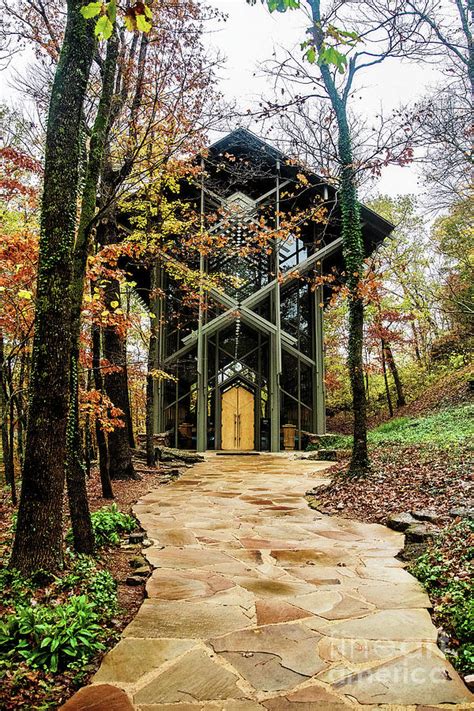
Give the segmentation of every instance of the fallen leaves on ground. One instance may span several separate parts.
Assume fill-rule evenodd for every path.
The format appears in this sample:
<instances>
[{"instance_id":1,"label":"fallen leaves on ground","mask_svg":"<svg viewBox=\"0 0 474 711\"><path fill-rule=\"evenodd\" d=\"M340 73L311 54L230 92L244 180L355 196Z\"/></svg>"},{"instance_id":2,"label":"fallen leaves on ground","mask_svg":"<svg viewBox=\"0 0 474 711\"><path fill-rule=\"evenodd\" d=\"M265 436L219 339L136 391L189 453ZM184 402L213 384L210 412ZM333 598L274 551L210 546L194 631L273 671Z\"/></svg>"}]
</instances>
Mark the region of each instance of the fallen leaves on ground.
<instances>
[{"instance_id":1,"label":"fallen leaves on ground","mask_svg":"<svg viewBox=\"0 0 474 711\"><path fill-rule=\"evenodd\" d=\"M473 456L467 447L453 446L448 449L418 445L409 446L385 445L371 451L371 471L364 478L351 478L347 476L347 460L336 464L328 473L332 478L332 483L317 490L315 497L319 508L347 517L369 522L384 523L388 515L419 509L431 509L445 521L449 520L449 510L464 505L473 493Z\"/></svg>"}]
</instances>

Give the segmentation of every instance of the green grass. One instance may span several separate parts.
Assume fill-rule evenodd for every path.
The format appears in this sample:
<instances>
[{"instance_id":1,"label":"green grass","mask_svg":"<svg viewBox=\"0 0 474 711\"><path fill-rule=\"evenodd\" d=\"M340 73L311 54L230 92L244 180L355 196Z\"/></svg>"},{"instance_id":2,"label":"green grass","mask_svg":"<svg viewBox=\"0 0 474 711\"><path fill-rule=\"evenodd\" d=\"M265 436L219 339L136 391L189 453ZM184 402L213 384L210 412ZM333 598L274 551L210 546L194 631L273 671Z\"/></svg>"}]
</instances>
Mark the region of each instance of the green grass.
<instances>
[{"instance_id":1,"label":"green grass","mask_svg":"<svg viewBox=\"0 0 474 711\"><path fill-rule=\"evenodd\" d=\"M453 443L466 444L474 437L474 405L469 404L460 406L448 408L426 417L413 418L403 417L393 419L379 426L369 433L369 443L376 445L387 443L402 444L433 444L441 446L447 446Z\"/></svg>"},{"instance_id":2,"label":"green grass","mask_svg":"<svg viewBox=\"0 0 474 711\"><path fill-rule=\"evenodd\" d=\"M448 447L453 444L467 444L474 441L474 404L466 404L459 406L447 408L428 416L415 418L405 417L393 418L368 432L368 444L377 447L385 444L410 445L428 444L443 447ZM334 435L326 446L335 449L349 449L352 445L352 437L348 435Z\"/></svg>"}]
</instances>

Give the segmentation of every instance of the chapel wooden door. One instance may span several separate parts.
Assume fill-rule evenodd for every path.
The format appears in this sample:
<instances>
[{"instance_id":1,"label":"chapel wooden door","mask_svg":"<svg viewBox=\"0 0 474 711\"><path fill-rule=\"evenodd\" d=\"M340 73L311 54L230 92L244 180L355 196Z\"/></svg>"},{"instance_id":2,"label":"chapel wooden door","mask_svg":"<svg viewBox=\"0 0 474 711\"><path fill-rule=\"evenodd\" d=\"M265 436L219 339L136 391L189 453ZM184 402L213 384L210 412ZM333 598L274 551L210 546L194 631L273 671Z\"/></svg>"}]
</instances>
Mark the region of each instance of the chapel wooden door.
<instances>
[{"instance_id":1,"label":"chapel wooden door","mask_svg":"<svg viewBox=\"0 0 474 711\"><path fill-rule=\"evenodd\" d=\"M234 386L222 394L222 423L221 444L222 450L229 450L246 451L254 449L255 430L254 395L245 388L241 386Z\"/></svg>"}]
</instances>

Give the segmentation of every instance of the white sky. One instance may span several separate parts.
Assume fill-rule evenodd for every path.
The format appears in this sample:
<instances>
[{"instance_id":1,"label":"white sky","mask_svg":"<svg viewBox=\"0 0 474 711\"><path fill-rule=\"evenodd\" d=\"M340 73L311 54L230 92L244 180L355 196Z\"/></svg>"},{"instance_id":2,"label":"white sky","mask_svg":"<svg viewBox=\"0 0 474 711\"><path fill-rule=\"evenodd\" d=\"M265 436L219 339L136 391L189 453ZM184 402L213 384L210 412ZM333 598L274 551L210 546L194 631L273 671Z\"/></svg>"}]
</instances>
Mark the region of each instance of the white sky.
<instances>
[{"instance_id":1,"label":"white sky","mask_svg":"<svg viewBox=\"0 0 474 711\"><path fill-rule=\"evenodd\" d=\"M259 0L253 8L243 0L210 0L210 4L228 14L228 21L214 25L215 29L206 39L227 58L226 66L222 73L222 90L227 97L235 99L240 109L252 108L261 95L271 95L270 81L258 72L259 64L272 57L273 50L282 47L295 49L304 38L305 24L303 13L296 11L270 14ZM357 100L357 109L362 108L369 120L371 113L376 114L382 105L386 114L403 103L411 102L422 96L439 77L435 69L425 64L405 63L394 59L369 69L361 77L363 84L361 88L362 100ZM385 169L375 188L376 192L385 192L391 195L415 192L420 192L422 186L418 185L415 168L411 166L401 168L392 166Z\"/></svg>"},{"instance_id":2,"label":"white sky","mask_svg":"<svg viewBox=\"0 0 474 711\"><path fill-rule=\"evenodd\" d=\"M303 13L296 11L283 14L278 13L270 14L259 0L255 6L248 5L245 0L208 0L209 4L228 14L228 21L213 24L204 41L227 58L225 67L221 72L221 89L227 98L235 100L240 110L254 107L260 96L271 95L270 81L259 73L259 65L271 57L274 50L283 47L292 49L298 46L304 36L305 23ZM403 63L398 60L388 60L381 65L370 68L361 78L363 82L361 89L362 100L357 101L357 109L363 109L369 121L371 113L377 113L382 105L385 113L403 103L410 102L423 95L439 77L434 68L423 64ZM419 192L423 187L418 184L414 165L402 168L390 167L385 169L374 191L392 194ZM25 100L12 89L11 77L14 70L22 72L27 64L25 55L16 57L14 63L4 72L0 84L0 99L19 106ZM258 126L252 126L258 134Z\"/></svg>"}]
</instances>

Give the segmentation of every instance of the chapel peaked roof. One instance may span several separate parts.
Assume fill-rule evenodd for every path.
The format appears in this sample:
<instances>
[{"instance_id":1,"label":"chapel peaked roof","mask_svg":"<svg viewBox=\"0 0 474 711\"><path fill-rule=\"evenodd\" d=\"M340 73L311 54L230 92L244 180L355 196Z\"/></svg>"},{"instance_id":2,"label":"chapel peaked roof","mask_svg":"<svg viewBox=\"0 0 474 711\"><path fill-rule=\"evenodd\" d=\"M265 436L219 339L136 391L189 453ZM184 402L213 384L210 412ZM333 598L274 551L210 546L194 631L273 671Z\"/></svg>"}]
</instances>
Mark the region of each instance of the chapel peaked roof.
<instances>
[{"instance_id":1,"label":"chapel peaked roof","mask_svg":"<svg viewBox=\"0 0 474 711\"><path fill-rule=\"evenodd\" d=\"M209 151L213 153L228 151L235 148L245 149L250 152L259 152L275 159L286 160L288 157L279 150L265 140L248 129L243 127L238 127L213 143L209 147Z\"/></svg>"},{"instance_id":2,"label":"chapel peaked roof","mask_svg":"<svg viewBox=\"0 0 474 711\"><path fill-rule=\"evenodd\" d=\"M277 160L280 161L280 172L282 177L286 178L295 179L298 173L303 172L314 185L326 186L330 195L336 196L337 191L334 185L328 182L314 171L302 166L267 141L246 128L242 127L237 127L210 145L208 149L209 155L215 157L229 154L239 158L246 157L261 164L274 167ZM361 203L361 215L365 227L364 231L365 235L373 245L372 249L393 231L394 225L377 213Z\"/></svg>"}]
</instances>

